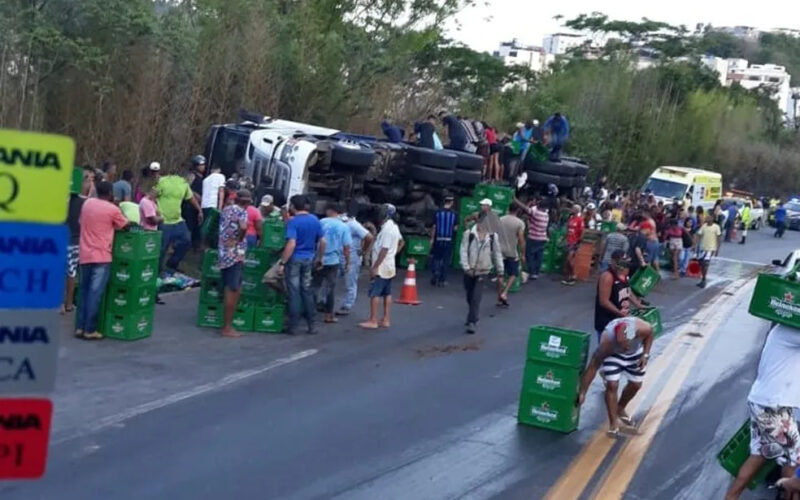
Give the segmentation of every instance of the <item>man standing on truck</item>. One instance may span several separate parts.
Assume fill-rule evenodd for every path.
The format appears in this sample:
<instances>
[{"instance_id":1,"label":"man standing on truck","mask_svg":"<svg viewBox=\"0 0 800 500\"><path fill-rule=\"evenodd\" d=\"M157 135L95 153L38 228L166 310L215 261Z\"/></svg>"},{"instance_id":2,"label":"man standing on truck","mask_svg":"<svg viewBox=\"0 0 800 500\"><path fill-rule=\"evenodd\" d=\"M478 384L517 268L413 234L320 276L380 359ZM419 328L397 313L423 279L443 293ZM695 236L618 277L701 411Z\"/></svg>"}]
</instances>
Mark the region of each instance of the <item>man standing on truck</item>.
<instances>
[{"instance_id":1,"label":"man standing on truck","mask_svg":"<svg viewBox=\"0 0 800 500\"><path fill-rule=\"evenodd\" d=\"M569 138L570 128L567 119L559 112L555 112L544 124L543 128L545 132L549 134L550 158L551 161L560 161L561 151L563 147Z\"/></svg>"},{"instance_id":2,"label":"man standing on truck","mask_svg":"<svg viewBox=\"0 0 800 500\"><path fill-rule=\"evenodd\" d=\"M449 266L449 262L452 256L453 250L453 244L458 225L458 220L457 215L453 209L454 198L451 194L444 197L444 206L434 214L434 223L431 229L431 247L432 257L431 266L432 270L431 281L432 286L442 287L446 285L447 273Z\"/></svg>"},{"instance_id":3,"label":"man standing on truck","mask_svg":"<svg viewBox=\"0 0 800 500\"><path fill-rule=\"evenodd\" d=\"M466 151L468 143L467 134L465 129L456 116L442 111L439 115L443 124L447 129L447 133L449 142L448 149L463 151Z\"/></svg>"},{"instance_id":4,"label":"man standing on truck","mask_svg":"<svg viewBox=\"0 0 800 500\"><path fill-rule=\"evenodd\" d=\"M761 467L769 460L775 460L777 464L783 468L782 475L785 479L795 476L795 470L800 464L800 435L793 409L800 407L800 337L795 329L779 324L774 326L768 336L762 351L756 379L752 386L747 399L750 416L750 456L741 467L724 500L737 500Z\"/></svg>"},{"instance_id":5,"label":"man standing on truck","mask_svg":"<svg viewBox=\"0 0 800 500\"><path fill-rule=\"evenodd\" d=\"M395 258L402 249L404 241L397 225L393 220L396 215L397 210L395 206L388 203L382 206L383 217L383 223L380 231L373 246L371 256L372 264L370 275L372 281L369 292L370 304L370 317L358 325L362 328L369 329L389 328L391 323L390 316L391 293L392 281L396 274ZM383 318L378 322L378 311L381 300L383 303Z\"/></svg>"},{"instance_id":6,"label":"man standing on truck","mask_svg":"<svg viewBox=\"0 0 800 500\"><path fill-rule=\"evenodd\" d=\"M312 269L321 267L326 244L320 223L316 216L308 212L308 201L304 195L294 195L290 201L290 209L293 216L286 224L286 244L281 256L279 273L284 275L288 293L289 315L289 322L285 333L293 336L302 311L306 319L308 329L307 333L312 335L317 333L314 323L315 317L315 305L312 284Z\"/></svg>"},{"instance_id":7,"label":"man standing on truck","mask_svg":"<svg viewBox=\"0 0 800 500\"><path fill-rule=\"evenodd\" d=\"M415 123L414 127L417 138L417 146L430 149L440 150L444 149L436 131L436 115L429 115L425 121Z\"/></svg>"}]
</instances>

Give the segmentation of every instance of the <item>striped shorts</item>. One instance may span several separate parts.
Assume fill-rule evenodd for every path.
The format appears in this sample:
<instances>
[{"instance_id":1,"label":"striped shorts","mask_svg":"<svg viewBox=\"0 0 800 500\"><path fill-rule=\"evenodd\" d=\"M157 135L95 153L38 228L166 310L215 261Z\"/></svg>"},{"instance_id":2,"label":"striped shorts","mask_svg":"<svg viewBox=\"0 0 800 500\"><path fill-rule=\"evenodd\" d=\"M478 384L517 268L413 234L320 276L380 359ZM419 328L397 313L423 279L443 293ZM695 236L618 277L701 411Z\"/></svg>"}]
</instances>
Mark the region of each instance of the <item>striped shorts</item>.
<instances>
[{"instance_id":1,"label":"striped shorts","mask_svg":"<svg viewBox=\"0 0 800 500\"><path fill-rule=\"evenodd\" d=\"M629 355L617 354L612 354L604 359L601 369L601 374L606 382L616 382L620 380L622 374L625 373L628 380L634 383L642 383L646 370L640 367L639 363L644 351L642 346L633 354Z\"/></svg>"}]
</instances>

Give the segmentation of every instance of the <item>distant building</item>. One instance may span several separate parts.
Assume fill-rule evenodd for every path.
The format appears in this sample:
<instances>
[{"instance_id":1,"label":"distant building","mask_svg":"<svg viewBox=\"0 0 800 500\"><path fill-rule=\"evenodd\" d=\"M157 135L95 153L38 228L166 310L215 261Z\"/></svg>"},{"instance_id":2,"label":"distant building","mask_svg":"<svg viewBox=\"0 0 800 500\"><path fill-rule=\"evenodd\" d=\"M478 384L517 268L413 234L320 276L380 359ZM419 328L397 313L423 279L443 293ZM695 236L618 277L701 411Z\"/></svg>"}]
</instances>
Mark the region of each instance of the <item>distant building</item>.
<instances>
[{"instance_id":1,"label":"distant building","mask_svg":"<svg viewBox=\"0 0 800 500\"><path fill-rule=\"evenodd\" d=\"M776 34L781 34L796 38L800 38L800 29L788 28L775 28L769 32Z\"/></svg>"},{"instance_id":2,"label":"distant building","mask_svg":"<svg viewBox=\"0 0 800 500\"><path fill-rule=\"evenodd\" d=\"M547 54L542 47L540 47L520 44L516 38L508 42L501 42L497 50L493 52L493 56L501 59L506 66L518 65L527 67L535 72L540 72L545 70L551 65L555 58L553 54Z\"/></svg>"},{"instance_id":3,"label":"distant building","mask_svg":"<svg viewBox=\"0 0 800 500\"><path fill-rule=\"evenodd\" d=\"M725 27L717 28L718 31L729 33L738 38L749 40L757 40L761 34L761 30L754 27L746 26L735 26L731 27Z\"/></svg>"},{"instance_id":4,"label":"distant building","mask_svg":"<svg viewBox=\"0 0 800 500\"><path fill-rule=\"evenodd\" d=\"M729 69L727 75L728 85L737 82L746 89L751 89L763 88L769 90L778 107L788 119L793 119L794 113L791 86L791 75L787 72L785 67L772 64L754 64L744 69Z\"/></svg>"},{"instance_id":5,"label":"distant building","mask_svg":"<svg viewBox=\"0 0 800 500\"><path fill-rule=\"evenodd\" d=\"M584 35L568 33L556 33L543 38L543 49L547 54L560 55L566 54L569 50L580 46L589 41L589 38Z\"/></svg>"}]
</instances>

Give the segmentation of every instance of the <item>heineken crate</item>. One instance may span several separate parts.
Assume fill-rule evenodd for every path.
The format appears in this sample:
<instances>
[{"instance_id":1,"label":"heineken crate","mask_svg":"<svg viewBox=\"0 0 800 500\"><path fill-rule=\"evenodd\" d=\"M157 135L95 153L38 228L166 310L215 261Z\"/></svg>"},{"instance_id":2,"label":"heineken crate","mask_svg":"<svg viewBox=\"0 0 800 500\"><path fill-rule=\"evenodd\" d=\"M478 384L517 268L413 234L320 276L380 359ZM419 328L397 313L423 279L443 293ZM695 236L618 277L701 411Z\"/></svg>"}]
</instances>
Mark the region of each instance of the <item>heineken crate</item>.
<instances>
[{"instance_id":1,"label":"heineken crate","mask_svg":"<svg viewBox=\"0 0 800 500\"><path fill-rule=\"evenodd\" d=\"M204 327L221 328L223 324L223 308L222 304L208 303L200 302L198 306L197 321L197 326Z\"/></svg>"},{"instance_id":2,"label":"heineken crate","mask_svg":"<svg viewBox=\"0 0 800 500\"><path fill-rule=\"evenodd\" d=\"M509 207L508 205L503 205L493 204L491 208L491 211L495 213L498 217L502 217L508 213Z\"/></svg>"},{"instance_id":3,"label":"heineken crate","mask_svg":"<svg viewBox=\"0 0 800 500\"><path fill-rule=\"evenodd\" d=\"M285 307L281 305L266 306L256 305L254 311L254 331L268 333L281 333L283 329Z\"/></svg>"},{"instance_id":4,"label":"heineken crate","mask_svg":"<svg viewBox=\"0 0 800 500\"><path fill-rule=\"evenodd\" d=\"M254 311L255 307L252 303L244 301L240 301L235 310L232 320L232 325L234 329L247 332L253 331L254 323Z\"/></svg>"},{"instance_id":5,"label":"heineken crate","mask_svg":"<svg viewBox=\"0 0 800 500\"><path fill-rule=\"evenodd\" d=\"M246 272L259 273L263 276L278 257L275 254L273 250L262 248L253 248L246 251L243 269Z\"/></svg>"},{"instance_id":6,"label":"heineken crate","mask_svg":"<svg viewBox=\"0 0 800 500\"><path fill-rule=\"evenodd\" d=\"M136 260L158 259L160 255L162 239L162 233L159 231L148 231L141 229L133 229L126 231L115 231L113 241L112 254L113 260L121 259Z\"/></svg>"},{"instance_id":7,"label":"heineken crate","mask_svg":"<svg viewBox=\"0 0 800 500\"><path fill-rule=\"evenodd\" d=\"M244 271L242 278L241 289L242 297L249 299L255 302L263 302L267 297L269 286L263 282L263 273Z\"/></svg>"},{"instance_id":8,"label":"heineken crate","mask_svg":"<svg viewBox=\"0 0 800 500\"><path fill-rule=\"evenodd\" d=\"M285 243L285 228L282 220L278 219L266 219L262 227L262 239L261 244L262 248L273 249L280 249L284 247Z\"/></svg>"},{"instance_id":9,"label":"heineken crate","mask_svg":"<svg viewBox=\"0 0 800 500\"><path fill-rule=\"evenodd\" d=\"M548 326L534 326L530 329L527 350L527 359L531 361L550 363L568 367L582 369L585 365L588 354L590 335L583 332Z\"/></svg>"},{"instance_id":10,"label":"heineken crate","mask_svg":"<svg viewBox=\"0 0 800 500\"><path fill-rule=\"evenodd\" d=\"M660 280L660 275L656 269L651 266L645 266L637 271L632 278L630 282L632 291L639 297L646 297L656 286Z\"/></svg>"},{"instance_id":11,"label":"heineken crate","mask_svg":"<svg viewBox=\"0 0 800 500\"><path fill-rule=\"evenodd\" d=\"M616 221L602 221L601 224L601 231L604 233L608 233L616 231L617 223Z\"/></svg>"},{"instance_id":12,"label":"heineken crate","mask_svg":"<svg viewBox=\"0 0 800 500\"><path fill-rule=\"evenodd\" d=\"M201 282L200 301L205 303L216 304L223 302L223 292L224 294L221 278L206 278L204 277Z\"/></svg>"},{"instance_id":13,"label":"heineken crate","mask_svg":"<svg viewBox=\"0 0 800 500\"><path fill-rule=\"evenodd\" d=\"M406 242L403 253L414 256L427 256L430 252L430 238L425 236L409 236L405 238Z\"/></svg>"},{"instance_id":14,"label":"heineken crate","mask_svg":"<svg viewBox=\"0 0 800 500\"><path fill-rule=\"evenodd\" d=\"M717 455L718 460L723 469L724 469L734 477L738 475L739 469L750 456L750 420L747 420L744 424L728 442ZM764 483L769 475L777 466L774 460L770 460L761 467L748 485L751 490Z\"/></svg>"},{"instance_id":15,"label":"heineken crate","mask_svg":"<svg viewBox=\"0 0 800 500\"><path fill-rule=\"evenodd\" d=\"M755 316L785 325L794 328L800 328L800 282L790 281L779 275L762 273L758 276L755 288L749 306L749 313Z\"/></svg>"},{"instance_id":16,"label":"heineken crate","mask_svg":"<svg viewBox=\"0 0 800 500\"><path fill-rule=\"evenodd\" d=\"M659 337L663 330L663 327L660 315L660 311L657 307L651 306L653 307L648 307L633 309L630 315L638 317L651 324L653 331L655 337Z\"/></svg>"},{"instance_id":17,"label":"heineken crate","mask_svg":"<svg viewBox=\"0 0 800 500\"><path fill-rule=\"evenodd\" d=\"M129 286L116 283L110 283L107 288L105 293L104 302L105 311L109 313L122 315L131 314L152 308L155 302L156 290L155 284L144 285L140 286Z\"/></svg>"},{"instance_id":18,"label":"heineken crate","mask_svg":"<svg viewBox=\"0 0 800 500\"><path fill-rule=\"evenodd\" d=\"M532 362L528 361L525 366L523 377L522 392L533 392L550 396L555 396L567 399L572 402L576 401L579 390L581 375L581 370L576 368L569 368L547 363Z\"/></svg>"},{"instance_id":19,"label":"heineken crate","mask_svg":"<svg viewBox=\"0 0 800 500\"><path fill-rule=\"evenodd\" d=\"M579 416L580 410L575 399L569 399L523 390L520 396L518 414L518 422L522 424L568 433L577 429L579 422Z\"/></svg>"},{"instance_id":20,"label":"heineken crate","mask_svg":"<svg viewBox=\"0 0 800 500\"><path fill-rule=\"evenodd\" d=\"M211 208L201 227L201 231L203 240L208 248L217 250L219 237L219 224L220 212L215 208Z\"/></svg>"},{"instance_id":21,"label":"heineken crate","mask_svg":"<svg viewBox=\"0 0 800 500\"><path fill-rule=\"evenodd\" d=\"M480 199L475 197L462 197L460 200L460 207L459 212L460 218L470 215L479 211L480 208L478 203Z\"/></svg>"},{"instance_id":22,"label":"heineken crate","mask_svg":"<svg viewBox=\"0 0 800 500\"><path fill-rule=\"evenodd\" d=\"M101 330L105 337L114 339L132 341L148 337L152 334L153 326L153 307L151 306L143 310L121 314L106 313L100 324Z\"/></svg>"},{"instance_id":23,"label":"heineken crate","mask_svg":"<svg viewBox=\"0 0 800 500\"><path fill-rule=\"evenodd\" d=\"M488 190L489 184L479 184L474 187L473 193L473 197L478 201L481 199L488 197Z\"/></svg>"},{"instance_id":24,"label":"heineken crate","mask_svg":"<svg viewBox=\"0 0 800 500\"><path fill-rule=\"evenodd\" d=\"M488 198L492 201L494 205L502 206L508 208L513 200L514 194L514 190L510 187L495 185L488 185L486 189Z\"/></svg>"},{"instance_id":25,"label":"heineken crate","mask_svg":"<svg viewBox=\"0 0 800 500\"><path fill-rule=\"evenodd\" d=\"M80 194L82 190L83 184L83 175L84 169L76 166L73 169L70 186L70 194Z\"/></svg>"},{"instance_id":26,"label":"heineken crate","mask_svg":"<svg viewBox=\"0 0 800 500\"><path fill-rule=\"evenodd\" d=\"M557 270L555 260L550 256L546 257L543 257L541 266L540 267L540 273L543 274L549 273L558 272L558 268Z\"/></svg>"},{"instance_id":27,"label":"heineken crate","mask_svg":"<svg viewBox=\"0 0 800 500\"><path fill-rule=\"evenodd\" d=\"M408 268L410 258L413 258L415 263L415 271L423 271L427 269L427 256L420 256L408 255L405 251L397 256L396 266L400 268Z\"/></svg>"},{"instance_id":28,"label":"heineken crate","mask_svg":"<svg viewBox=\"0 0 800 500\"><path fill-rule=\"evenodd\" d=\"M202 278L221 278L221 272L219 266L219 254L217 250L211 249L206 249L203 256L202 267Z\"/></svg>"},{"instance_id":29,"label":"heineken crate","mask_svg":"<svg viewBox=\"0 0 800 500\"><path fill-rule=\"evenodd\" d=\"M136 287L146 285L156 285L158 276L159 262L158 256L150 259L142 260L132 260L125 258L114 258L111 269L110 283Z\"/></svg>"}]
</instances>

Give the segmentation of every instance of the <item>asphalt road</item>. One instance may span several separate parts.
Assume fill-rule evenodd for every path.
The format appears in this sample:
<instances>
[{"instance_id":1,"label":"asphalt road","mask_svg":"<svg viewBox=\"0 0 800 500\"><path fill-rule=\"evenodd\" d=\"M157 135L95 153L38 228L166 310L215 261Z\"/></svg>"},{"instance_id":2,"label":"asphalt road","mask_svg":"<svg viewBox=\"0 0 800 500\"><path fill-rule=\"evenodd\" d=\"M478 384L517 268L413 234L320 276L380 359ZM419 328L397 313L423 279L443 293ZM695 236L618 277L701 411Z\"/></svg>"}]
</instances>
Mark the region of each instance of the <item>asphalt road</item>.
<instances>
[{"instance_id":1,"label":"asphalt road","mask_svg":"<svg viewBox=\"0 0 800 500\"><path fill-rule=\"evenodd\" d=\"M715 454L746 418L745 398L754 375L767 324L745 314L749 296L747 280L764 264L800 246L800 233L790 232L780 241L761 231L752 233L746 246L727 244L712 268L709 288L700 291L692 280L664 280L650 300L661 308L666 330L658 341L638 413L643 434L611 445L595 437L606 426L598 380L587 398L578 432L566 435L516 425L516 410L528 328L536 323L590 330L593 316L594 283L565 288L553 277L529 284L512 297L511 309L498 311L487 288L478 336L463 335L465 304L455 276L447 289L430 289L420 275L421 306L395 306L392 329L366 333L355 326L360 317L351 317L313 337L254 335L238 340L220 339L212 331L194 328L197 292L174 294L157 310L155 335L146 341L85 343L70 338L65 319L48 472L42 480L4 483L0 488L3 500L271 498L292 499L340 498L357 499L543 498L563 481L584 486L569 493L574 498L671 499L719 498L730 478L716 463ZM585 467L588 455L600 457L595 465Z\"/></svg>"}]
</instances>

